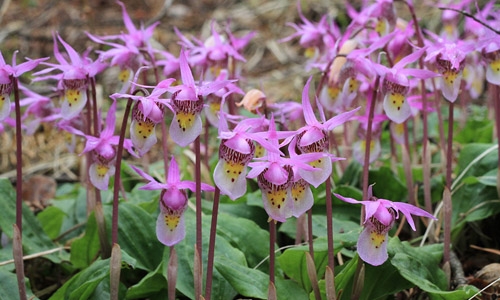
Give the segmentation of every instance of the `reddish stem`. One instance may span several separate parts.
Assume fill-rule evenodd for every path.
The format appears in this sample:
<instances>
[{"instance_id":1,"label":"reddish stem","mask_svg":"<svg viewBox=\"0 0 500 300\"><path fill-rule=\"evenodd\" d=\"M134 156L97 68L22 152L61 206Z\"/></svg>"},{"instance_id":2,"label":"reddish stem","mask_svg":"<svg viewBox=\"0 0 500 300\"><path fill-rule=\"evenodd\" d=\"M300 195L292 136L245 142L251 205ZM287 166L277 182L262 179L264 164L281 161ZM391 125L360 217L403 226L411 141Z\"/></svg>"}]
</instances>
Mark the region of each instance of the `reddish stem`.
<instances>
[{"instance_id":1,"label":"reddish stem","mask_svg":"<svg viewBox=\"0 0 500 300\"><path fill-rule=\"evenodd\" d=\"M215 248L216 236L217 222L219 205L220 195L220 190L216 185L215 190L213 204L211 224L210 231L209 245L208 254L206 282L205 293L205 300L210 300L211 298L212 285L213 269Z\"/></svg>"},{"instance_id":2,"label":"reddish stem","mask_svg":"<svg viewBox=\"0 0 500 300\"><path fill-rule=\"evenodd\" d=\"M334 250L333 229L332 198L332 193L331 188L332 190L331 181L329 177L325 182L326 196L326 206L327 226L328 260L328 266L334 273ZM335 286L334 281L330 283L326 283L332 285L333 290L335 290Z\"/></svg>"},{"instance_id":3,"label":"reddish stem","mask_svg":"<svg viewBox=\"0 0 500 300\"><path fill-rule=\"evenodd\" d=\"M128 120L132 104L132 99L128 98L124 114L123 120L120 132L119 142L117 148L115 172L115 177L113 195L112 221L112 244L118 244L118 210L119 198L121 166L122 157L124 145L125 135Z\"/></svg>"},{"instance_id":4,"label":"reddish stem","mask_svg":"<svg viewBox=\"0 0 500 300\"><path fill-rule=\"evenodd\" d=\"M274 285L275 281L275 252L276 232L276 221L272 218L269 223L270 239L270 261L269 278L270 282Z\"/></svg>"},{"instance_id":5,"label":"reddish stem","mask_svg":"<svg viewBox=\"0 0 500 300\"><path fill-rule=\"evenodd\" d=\"M367 128L365 140L365 149L363 175L363 199L366 200L367 198L369 182L369 160L371 147L372 137L374 112L375 108L377 95L378 93L378 89L380 78L381 77L377 76L375 82L371 98L369 104L369 111Z\"/></svg>"},{"instance_id":6,"label":"reddish stem","mask_svg":"<svg viewBox=\"0 0 500 300\"><path fill-rule=\"evenodd\" d=\"M22 242L22 207L23 203L22 196L22 182L23 178L22 163L22 141L21 114L18 82L16 77L9 76L13 86L15 102L15 110L16 118L15 116L16 125L15 123L16 133L16 207L16 223L14 227L14 236L15 240L13 249L15 253L13 255L16 261L15 265L16 267L16 274L17 278L19 295L21 300L25 300L27 299L25 283L23 255Z\"/></svg>"},{"instance_id":7,"label":"reddish stem","mask_svg":"<svg viewBox=\"0 0 500 300\"><path fill-rule=\"evenodd\" d=\"M451 192L452 177L453 151L452 147L453 143L453 123L454 103L450 101L449 108L449 116L447 148L447 152L446 179L446 189ZM443 263L445 264L450 261L451 233L451 219L452 205L451 196L449 197L444 197L443 202L444 200L444 246Z\"/></svg>"}]
</instances>

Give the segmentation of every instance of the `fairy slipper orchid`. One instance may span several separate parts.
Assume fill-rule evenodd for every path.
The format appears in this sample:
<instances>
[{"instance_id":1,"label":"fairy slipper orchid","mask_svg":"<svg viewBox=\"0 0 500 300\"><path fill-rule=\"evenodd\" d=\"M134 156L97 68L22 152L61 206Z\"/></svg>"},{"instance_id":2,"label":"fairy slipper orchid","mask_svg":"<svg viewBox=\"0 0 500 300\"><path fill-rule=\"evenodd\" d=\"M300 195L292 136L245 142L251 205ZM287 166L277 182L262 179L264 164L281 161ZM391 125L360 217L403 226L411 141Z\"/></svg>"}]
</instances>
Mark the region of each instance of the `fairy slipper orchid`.
<instances>
[{"instance_id":1,"label":"fairy slipper orchid","mask_svg":"<svg viewBox=\"0 0 500 300\"><path fill-rule=\"evenodd\" d=\"M360 108L355 109L338 115L326 120L322 106L317 101L317 105L321 118L321 122L317 120L310 102L308 94L312 77L310 77L303 90L302 99L302 106L306 125L297 131L296 137L297 141L297 148L303 153L325 153L328 149L328 132L338 126L348 121ZM300 168L299 173L302 178L314 186L317 187L326 180L331 173L332 169L332 158L327 155L323 155L316 160L309 163L313 168L313 172ZM337 157L333 159L339 160Z\"/></svg>"},{"instance_id":2,"label":"fairy slipper orchid","mask_svg":"<svg viewBox=\"0 0 500 300\"><path fill-rule=\"evenodd\" d=\"M200 85L196 85L184 51L181 51L179 60L182 84L168 88L172 93L171 108L175 115L170 126L169 133L174 142L183 147L193 142L200 134L202 130L202 124L201 115L204 105L203 97L218 91L226 86L230 81L225 80L206 83Z\"/></svg>"},{"instance_id":3,"label":"fairy slipper orchid","mask_svg":"<svg viewBox=\"0 0 500 300\"><path fill-rule=\"evenodd\" d=\"M188 201L187 195L185 190L188 189L194 192L196 189L196 183L191 181L180 181L180 172L176 160L172 156L169 167L166 183L159 183L150 175L141 170L135 166L131 166L139 175L149 182L140 188L144 190L162 190L160 197L160 212L157 219L156 228L157 237L160 242L167 246L175 245L185 238L186 231L184 217L184 213L187 207ZM205 191L215 191L212 186L202 183L200 188Z\"/></svg>"},{"instance_id":4,"label":"fairy slipper orchid","mask_svg":"<svg viewBox=\"0 0 500 300\"><path fill-rule=\"evenodd\" d=\"M377 266L383 264L388 258L387 247L388 233L394 224L395 220L399 218L400 211L405 217L412 230L415 230L415 224L412 215L430 218L436 220L434 216L424 210L407 203L395 202L384 199L379 199L373 196L372 191L372 184L368 189L368 200L360 201L350 198L344 197L338 194L333 194L339 199L345 202L353 204L362 204L365 208L365 218L363 221L364 228L359 237L357 244L357 250L359 255L362 260L372 265Z\"/></svg>"}]
</instances>

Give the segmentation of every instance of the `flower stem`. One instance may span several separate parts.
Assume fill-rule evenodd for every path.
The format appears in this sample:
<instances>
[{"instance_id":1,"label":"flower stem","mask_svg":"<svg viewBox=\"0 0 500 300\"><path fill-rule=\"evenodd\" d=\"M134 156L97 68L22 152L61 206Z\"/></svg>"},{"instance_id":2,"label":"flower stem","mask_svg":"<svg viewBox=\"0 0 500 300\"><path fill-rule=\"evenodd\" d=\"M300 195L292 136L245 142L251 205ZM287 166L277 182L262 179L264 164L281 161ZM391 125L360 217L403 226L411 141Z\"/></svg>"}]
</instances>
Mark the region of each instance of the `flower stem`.
<instances>
[{"instance_id":1,"label":"flower stem","mask_svg":"<svg viewBox=\"0 0 500 300\"><path fill-rule=\"evenodd\" d=\"M168 300L175 300L176 298L176 290L177 270L177 266L178 264L177 259L177 255L174 246L170 246L170 256L168 264L167 276L168 288Z\"/></svg>"},{"instance_id":2,"label":"flower stem","mask_svg":"<svg viewBox=\"0 0 500 300\"><path fill-rule=\"evenodd\" d=\"M201 299L202 281L202 273L203 275L202 266L202 226L202 214L201 191L201 168L200 139L199 135L195 140L194 144L196 161L195 162L195 173L196 195L196 242L195 246L197 251L195 251L195 256L199 256L194 259L198 259L200 264L200 270L194 274L195 294L195 299Z\"/></svg>"},{"instance_id":3,"label":"flower stem","mask_svg":"<svg viewBox=\"0 0 500 300\"><path fill-rule=\"evenodd\" d=\"M121 177L121 168L122 154L124 146L125 134L128 120L132 104L132 99L128 98L126 106L121 127L119 141L117 148L114 186L113 195L112 221L112 244L118 244L118 211L120 183Z\"/></svg>"},{"instance_id":4,"label":"flower stem","mask_svg":"<svg viewBox=\"0 0 500 300\"><path fill-rule=\"evenodd\" d=\"M16 272L19 294L21 300L27 299L25 283L23 255L22 242L22 206L23 202L22 197L22 182L23 178L22 163L22 139L21 116L18 81L16 77L12 76L10 78L13 85L15 104L15 110L16 118L15 116L16 138L16 221L14 228L13 256L15 260Z\"/></svg>"},{"instance_id":5,"label":"flower stem","mask_svg":"<svg viewBox=\"0 0 500 300\"><path fill-rule=\"evenodd\" d=\"M490 83L488 87L492 90L492 94L491 92L490 95L494 95L493 104L494 102L495 118L496 132L498 145L500 146L500 102L499 104L500 98L500 94L499 96L500 89L498 85L495 85ZM497 177L497 192L500 197L500 185L498 184L500 181L500 177L498 174ZM498 151L498 171L500 174L500 151Z\"/></svg>"},{"instance_id":6,"label":"flower stem","mask_svg":"<svg viewBox=\"0 0 500 300\"><path fill-rule=\"evenodd\" d=\"M449 108L449 114L448 135L447 146L446 185L445 192L451 193L452 175L453 153L452 144L453 146L453 123L454 103L450 101ZM444 246L443 263L445 264L450 261L451 233L451 219L452 207L451 194L449 196L443 198L444 212Z\"/></svg>"},{"instance_id":7,"label":"flower stem","mask_svg":"<svg viewBox=\"0 0 500 300\"><path fill-rule=\"evenodd\" d=\"M334 251L333 230L333 226L332 203L332 186L330 178L325 181L326 197L326 205L327 227L327 236L328 258L328 266L334 273ZM334 281L326 284L332 287L330 288L333 290L333 294L336 294Z\"/></svg>"},{"instance_id":8,"label":"flower stem","mask_svg":"<svg viewBox=\"0 0 500 300\"><path fill-rule=\"evenodd\" d=\"M162 120L161 124L162 140L162 146L163 154L164 160L163 158L164 168L164 173L166 177L168 173L168 165L169 159L167 159L167 153L169 153L168 149L168 145L167 141L168 137L168 133L167 126L165 120Z\"/></svg>"},{"instance_id":9,"label":"flower stem","mask_svg":"<svg viewBox=\"0 0 500 300\"><path fill-rule=\"evenodd\" d=\"M367 128L365 140L365 149L363 175L363 199L367 199L368 190L369 182L369 162L372 138L373 124L374 113L380 78L377 75L373 89L372 95L369 104L369 111Z\"/></svg>"},{"instance_id":10,"label":"flower stem","mask_svg":"<svg viewBox=\"0 0 500 300\"><path fill-rule=\"evenodd\" d=\"M423 135L422 145L423 173L423 180L424 200L426 211L432 211L431 188L430 177L431 179L430 157L428 149L428 113L427 108L428 104L426 91L425 84L425 79L420 79L421 87L422 109ZM415 11L412 5L406 1L405 2L407 5L412 17L415 30L419 47L423 47L424 43L418 20L417 19ZM424 69L424 62L422 56L419 60L419 65L420 69Z\"/></svg>"},{"instance_id":11,"label":"flower stem","mask_svg":"<svg viewBox=\"0 0 500 300\"><path fill-rule=\"evenodd\" d=\"M214 258L216 235L218 212L220 196L220 189L216 186L215 188L213 204L211 225L210 230L209 246L208 251L207 273L206 277L205 296L205 300L210 300L211 298L212 283Z\"/></svg>"},{"instance_id":12,"label":"flower stem","mask_svg":"<svg viewBox=\"0 0 500 300\"><path fill-rule=\"evenodd\" d=\"M269 279L270 283L275 284L275 252L276 232L276 221L272 218L269 223L270 239L270 256Z\"/></svg>"}]
</instances>

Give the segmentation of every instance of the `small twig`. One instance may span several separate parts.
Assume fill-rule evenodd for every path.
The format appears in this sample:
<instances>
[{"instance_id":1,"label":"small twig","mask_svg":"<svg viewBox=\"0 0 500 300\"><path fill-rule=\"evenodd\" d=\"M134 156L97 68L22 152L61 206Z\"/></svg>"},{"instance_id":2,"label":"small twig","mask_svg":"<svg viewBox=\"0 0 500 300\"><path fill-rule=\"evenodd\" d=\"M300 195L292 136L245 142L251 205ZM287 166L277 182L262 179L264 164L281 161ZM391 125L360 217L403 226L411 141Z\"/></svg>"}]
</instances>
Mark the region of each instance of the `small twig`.
<instances>
[{"instance_id":1,"label":"small twig","mask_svg":"<svg viewBox=\"0 0 500 300\"><path fill-rule=\"evenodd\" d=\"M449 10L454 11L472 19L477 22L494 32L499 35L500 35L500 31L495 29L489 25L484 22L485 21L480 20L476 17L469 13L468 12L452 8L446 7L439 7L440 10Z\"/></svg>"},{"instance_id":2,"label":"small twig","mask_svg":"<svg viewBox=\"0 0 500 300\"><path fill-rule=\"evenodd\" d=\"M50 254L63 250L70 250L71 247L67 246L63 246L65 247L61 247L48 250L32 254L24 256L23 257L23 261L32 259ZM14 259L10 259L12 260L8 260L0 262L0 266L2 266L14 263Z\"/></svg>"},{"instance_id":3,"label":"small twig","mask_svg":"<svg viewBox=\"0 0 500 300\"><path fill-rule=\"evenodd\" d=\"M493 285L500 281L500 277L498 277L498 278L479 291L471 297L467 299L469 300L473 299L484 291L486 290Z\"/></svg>"}]
</instances>

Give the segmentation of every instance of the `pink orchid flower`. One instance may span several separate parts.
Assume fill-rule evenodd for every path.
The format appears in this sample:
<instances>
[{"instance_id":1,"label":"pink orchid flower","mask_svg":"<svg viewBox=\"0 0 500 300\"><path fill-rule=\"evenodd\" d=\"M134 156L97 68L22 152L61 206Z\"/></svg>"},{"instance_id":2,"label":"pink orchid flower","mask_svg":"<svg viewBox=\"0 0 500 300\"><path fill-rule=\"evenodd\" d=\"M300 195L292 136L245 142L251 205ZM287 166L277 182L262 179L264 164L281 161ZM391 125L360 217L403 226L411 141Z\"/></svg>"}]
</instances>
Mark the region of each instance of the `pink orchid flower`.
<instances>
[{"instance_id":1,"label":"pink orchid flower","mask_svg":"<svg viewBox=\"0 0 500 300\"><path fill-rule=\"evenodd\" d=\"M65 119L69 120L77 116L83 109L87 101L87 96L88 78L93 78L105 68L106 64L100 61L96 61L92 62L86 55L81 56L67 43L58 34L54 34L54 56L60 64L44 63L50 67L34 74L36 76L46 74L55 70L61 70L62 74L51 75L35 78L34 81L38 81L48 79L55 79L61 82L64 93L64 99L61 108L61 116ZM63 45L70 59L69 63L66 59L59 51L57 40Z\"/></svg>"},{"instance_id":2,"label":"pink orchid flower","mask_svg":"<svg viewBox=\"0 0 500 300\"><path fill-rule=\"evenodd\" d=\"M230 131L227 126L225 113L221 112L219 115L220 120L219 131L219 137L221 140L219 151L219 160L214 170L214 181L223 194L227 195L230 199L234 200L239 198L245 194L247 187L247 183L246 179L247 173L247 165L254 156L255 152L255 146L254 141L260 145L264 145L271 150L274 146L263 137L251 131L255 129L261 128L265 121L264 117L256 118L247 118L238 123L234 129ZM279 149L273 150L279 152Z\"/></svg>"},{"instance_id":3,"label":"pink orchid flower","mask_svg":"<svg viewBox=\"0 0 500 300\"><path fill-rule=\"evenodd\" d=\"M293 203L290 192L290 188L293 181L293 173L292 166L302 169L313 171L314 167L310 166L309 163L323 157L323 153L310 153L298 155L292 159L283 157L275 149L279 149L280 146L277 138L290 138L295 132L276 132L274 120L271 116L269 130L266 134L270 143L272 144L273 148L268 150L266 155L248 164L252 169L248 174L247 178L253 178L257 177L258 184L262 192L262 196L264 207L270 218L280 222L285 222L287 218L291 217L293 213ZM263 143L262 147L267 147Z\"/></svg>"},{"instance_id":4,"label":"pink orchid flower","mask_svg":"<svg viewBox=\"0 0 500 300\"><path fill-rule=\"evenodd\" d=\"M156 144L157 140L155 129L157 124L164 121L164 106L170 106L170 100L162 97L168 90L175 79L169 78L158 83L150 94L146 96L138 95L123 94L117 93L110 96L114 99L121 98L133 99L136 103L132 110L132 121L130 127L130 134L132 142L140 157L142 156L151 149L152 146ZM149 88L150 86L134 85Z\"/></svg>"},{"instance_id":5,"label":"pink orchid flower","mask_svg":"<svg viewBox=\"0 0 500 300\"><path fill-rule=\"evenodd\" d=\"M76 129L70 129L71 133L81 135L86 138L86 144L81 154L92 152L94 155L94 160L89 168L89 177L92 184L100 190L107 190L108 188L110 177L114 175L115 168L114 164L116 153L116 149L115 149L119 142L119 136L114 135L116 116L116 101L113 101L107 113L106 122L105 127L98 137L83 134L83 133ZM129 153L135 156L132 146L132 142L127 138L124 142L124 148L128 150Z\"/></svg>"},{"instance_id":6,"label":"pink orchid flower","mask_svg":"<svg viewBox=\"0 0 500 300\"><path fill-rule=\"evenodd\" d=\"M422 56L426 50L426 48L422 48L403 58L391 68L388 68L379 64L372 64L381 78L382 86L382 91L384 95L383 107L387 115L393 122L400 123L404 122L411 116L412 112L410 105L406 100L406 96L410 88L410 82L407 76L411 76L416 78L425 79L438 76L438 74L428 70L409 68L404 68L405 66L414 62Z\"/></svg>"},{"instance_id":7,"label":"pink orchid flower","mask_svg":"<svg viewBox=\"0 0 500 300\"><path fill-rule=\"evenodd\" d=\"M49 58L42 58L34 60L29 60L26 62L17 65L16 59L17 51L14 52L12 59L12 64L10 65L6 63L2 53L0 52L0 121L5 120L9 115L11 111L11 106L10 95L13 89L13 83L14 85L13 77L18 78L23 74L34 69L36 67L43 61L47 60Z\"/></svg>"},{"instance_id":8,"label":"pink orchid flower","mask_svg":"<svg viewBox=\"0 0 500 300\"><path fill-rule=\"evenodd\" d=\"M156 228L157 239L166 246L172 246L184 239L186 232L184 217L184 213L187 207L188 201L187 195L185 190L188 189L194 192L196 189L196 183L191 181L180 181L180 172L176 161L173 156L168 167L167 183L159 183L151 176L135 166L131 166L139 175L149 182L140 188L144 190L162 190L160 197L160 212L157 219ZM205 191L215 191L212 186L202 183L200 188Z\"/></svg>"},{"instance_id":9,"label":"pink orchid flower","mask_svg":"<svg viewBox=\"0 0 500 300\"><path fill-rule=\"evenodd\" d=\"M187 61L186 53L182 50L180 54L180 67L182 84L170 87L168 90L172 93L172 97L170 107L175 115L170 126L169 132L172 139L179 145L183 147L193 142L200 134L202 130L202 124L201 115L204 105L203 97L218 91L231 82L226 80L209 82L196 85L190 68Z\"/></svg>"},{"instance_id":10,"label":"pink orchid flower","mask_svg":"<svg viewBox=\"0 0 500 300\"><path fill-rule=\"evenodd\" d=\"M322 121L318 121L314 113L308 94L312 77L310 77L304 87L302 95L302 106L306 125L299 129L296 134L297 144L297 148L303 153L321 153L324 155L317 160L308 163L314 168L314 171L310 171L300 168L299 173L304 180L317 187L321 184L331 175L332 167L332 160L339 160L339 158L334 158L328 155L328 132L332 130L336 127L346 122L353 117L360 107L355 109L338 115L327 120L320 102L316 101L318 110Z\"/></svg>"},{"instance_id":11,"label":"pink orchid flower","mask_svg":"<svg viewBox=\"0 0 500 300\"><path fill-rule=\"evenodd\" d=\"M425 59L427 61L432 61L435 65L441 75L439 86L444 97L451 102L455 102L459 94L462 77L462 72L465 65L465 58L476 47L472 43L460 42L455 43L445 42L437 37L437 42L427 48L428 53Z\"/></svg>"},{"instance_id":12,"label":"pink orchid flower","mask_svg":"<svg viewBox=\"0 0 500 300\"><path fill-rule=\"evenodd\" d=\"M372 194L372 184L368 190L368 200L360 201L350 198L344 197L338 194L333 194L339 199L345 202L353 204L362 204L365 208L365 218L363 221L364 228L359 237L357 245L357 250L361 259L370 264L376 266L383 264L388 258L387 249L388 233L394 224L395 220L399 218L399 211L403 214L411 228L415 231L415 224L412 215L430 218L436 220L434 216L424 210L407 203L397 202L393 202L389 200L376 198Z\"/></svg>"}]
</instances>

